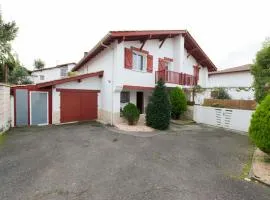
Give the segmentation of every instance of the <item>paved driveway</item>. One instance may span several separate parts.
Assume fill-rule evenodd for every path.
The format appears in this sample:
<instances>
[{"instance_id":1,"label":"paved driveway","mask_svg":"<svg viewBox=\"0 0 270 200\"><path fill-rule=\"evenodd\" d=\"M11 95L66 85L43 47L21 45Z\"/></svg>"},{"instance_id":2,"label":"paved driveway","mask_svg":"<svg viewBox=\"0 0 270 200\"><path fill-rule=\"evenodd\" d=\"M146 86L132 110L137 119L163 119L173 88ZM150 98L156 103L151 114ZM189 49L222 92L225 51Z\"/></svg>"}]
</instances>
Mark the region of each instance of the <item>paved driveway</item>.
<instances>
[{"instance_id":1,"label":"paved driveway","mask_svg":"<svg viewBox=\"0 0 270 200\"><path fill-rule=\"evenodd\" d=\"M240 177L243 167L248 161L248 149L253 148L249 145L247 137L219 129L200 126L196 125L180 128L173 126L171 130L155 136L144 138L121 134L99 125L86 123L87 124L46 127L18 128L11 130L9 134L0 140L0 200L25 199L35 200L60 199L123 200L131 199L138 200L148 199L161 200L191 199L214 200L226 199L231 200L245 199L270 200L270 188L257 183L243 181Z\"/></svg>"}]
</instances>

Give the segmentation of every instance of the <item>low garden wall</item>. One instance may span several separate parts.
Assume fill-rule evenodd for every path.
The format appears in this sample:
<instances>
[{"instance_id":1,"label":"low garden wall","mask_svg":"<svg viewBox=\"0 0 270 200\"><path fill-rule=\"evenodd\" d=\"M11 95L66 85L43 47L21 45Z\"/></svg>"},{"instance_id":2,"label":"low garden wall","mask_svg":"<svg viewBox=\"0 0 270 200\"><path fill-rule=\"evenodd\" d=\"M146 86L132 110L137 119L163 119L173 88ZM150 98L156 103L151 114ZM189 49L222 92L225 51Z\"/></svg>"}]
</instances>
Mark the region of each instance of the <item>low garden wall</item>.
<instances>
[{"instance_id":1,"label":"low garden wall","mask_svg":"<svg viewBox=\"0 0 270 200\"><path fill-rule=\"evenodd\" d=\"M204 99L203 107L204 106L221 107L234 109L249 110L255 110L257 105L256 101L252 100L242 100L224 99Z\"/></svg>"},{"instance_id":2,"label":"low garden wall","mask_svg":"<svg viewBox=\"0 0 270 200\"><path fill-rule=\"evenodd\" d=\"M4 132L10 128L11 124L11 109L10 92L10 87L7 85L0 83L0 134Z\"/></svg>"},{"instance_id":3,"label":"low garden wall","mask_svg":"<svg viewBox=\"0 0 270 200\"><path fill-rule=\"evenodd\" d=\"M254 111L252 110L231 109L229 108L208 107L206 106L194 105L194 116L193 120L198 123L201 123L214 126L225 128L238 131L248 132L248 130L250 123L251 118Z\"/></svg>"}]
</instances>

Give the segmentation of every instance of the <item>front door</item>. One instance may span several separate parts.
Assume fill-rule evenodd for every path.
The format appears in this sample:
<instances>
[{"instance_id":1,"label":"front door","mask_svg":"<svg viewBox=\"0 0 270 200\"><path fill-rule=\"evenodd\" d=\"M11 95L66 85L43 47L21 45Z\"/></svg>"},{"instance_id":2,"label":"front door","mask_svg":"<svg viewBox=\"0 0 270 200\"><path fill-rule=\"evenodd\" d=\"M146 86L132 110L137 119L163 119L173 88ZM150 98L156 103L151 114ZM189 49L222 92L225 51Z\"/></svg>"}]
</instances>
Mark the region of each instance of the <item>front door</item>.
<instances>
[{"instance_id":1,"label":"front door","mask_svg":"<svg viewBox=\"0 0 270 200\"><path fill-rule=\"evenodd\" d=\"M143 92L137 92L137 107L140 112L141 115L144 111L143 106L144 108L143 101Z\"/></svg>"}]
</instances>

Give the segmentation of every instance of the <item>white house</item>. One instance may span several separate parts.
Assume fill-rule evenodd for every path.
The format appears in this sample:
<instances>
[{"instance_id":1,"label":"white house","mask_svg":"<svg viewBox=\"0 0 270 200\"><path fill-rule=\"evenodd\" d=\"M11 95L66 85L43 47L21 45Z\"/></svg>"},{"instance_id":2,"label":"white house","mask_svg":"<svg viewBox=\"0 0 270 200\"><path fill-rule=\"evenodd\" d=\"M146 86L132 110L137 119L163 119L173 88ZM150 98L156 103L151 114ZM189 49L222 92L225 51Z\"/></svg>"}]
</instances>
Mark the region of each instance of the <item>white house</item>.
<instances>
[{"instance_id":1,"label":"white house","mask_svg":"<svg viewBox=\"0 0 270 200\"><path fill-rule=\"evenodd\" d=\"M65 63L67 64L63 64L48 68L46 68L34 70L31 73L31 80L35 83L39 83L54 80L59 79L65 77L67 77L68 74L76 64L77 63Z\"/></svg>"},{"instance_id":2,"label":"white house","mask_svg":"<svg viewBox=\"0 0 270 200\"><path fill-rule=\"evenodd\" d=\"M208 87L252 87L253 81L253 77L250 71L251 65L252 64L248 64L240 66L229 68L222 70L211 72L209 74L208 85L209 83Z\"/></svg>"},{"instance_id":3,"label":"white house","mask_svg":"<svg viewBox=\"0 0 270 200\"><path fill-rule=\"evenodd\" d=\"M149 99L157 80L162 79L165 81L168 88L177 86L182 87L191 87L198 84L204 87L208 85L208 72L217 71L215 66L187 30L162 30L160 31L111 31L102 39L74 66L73 70L78 72L77 76L70 77L38 83L34 85L22 86L17 86L12 88L12 95L14 95L14 126L23 125L52 124L83 120L98 119L106 123L116 124L123 120L120 116L120 110L126 103L131 102L135 104L143 115Z\"/></svg>"},{"instance_id":4,"label":"white house","mask_svg":"<svg viewBox=\"0 0 270 200\"><path fill-rule=\"evenodd\" d=\"M120 118L120 110L126 103L131 102L137 106L141 113L144 113L150 96L157 80L161 78L164 79L168 87L190 87L195 84L207 87L208 72L217 71L215 66L187 30L163 30L161 31L111 31L84 57L78 63L72 71L77 71L81 74L90 73L103 70L104 72L100 87L100 103L98 111L100 119L108 123L113 124L119 122Z\"/></svg>"},{"instance_id":5,"label":"white house","mask_svg":"<svg viewBox=\"0 0 270 200\"><path fill-rule=\"evenodd\" d=\"M227 92L230 95L231 99L240 100L253 100L255 99L254 95L254 91L255 91L252 85L253 83L253 77L250 70L251 70L251 64L247 64L245 65L239 66L211 72L209 72L208 77L208 82L207 87L201 86L205 88L205 91L201 93L196 94L195 99L194 97L195 103L196 104L203 104L205 98L212 98L211 95L211 91L215 90L217 88L224 88Z\"/></svg>"}]
</instances>

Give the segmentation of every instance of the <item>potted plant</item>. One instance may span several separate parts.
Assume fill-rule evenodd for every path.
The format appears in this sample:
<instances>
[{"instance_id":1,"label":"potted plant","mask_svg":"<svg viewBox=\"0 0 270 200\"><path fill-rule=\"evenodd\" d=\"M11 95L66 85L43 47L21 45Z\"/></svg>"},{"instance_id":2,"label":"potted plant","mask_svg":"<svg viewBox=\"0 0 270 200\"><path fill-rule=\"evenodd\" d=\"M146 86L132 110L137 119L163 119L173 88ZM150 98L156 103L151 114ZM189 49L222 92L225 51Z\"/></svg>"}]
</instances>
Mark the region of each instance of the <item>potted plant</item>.
<instances>
[{"instance_id":1,"label":"potted plant","mask_svg":"<svg viewBox=\"0 0 270 200\"><path fill-rule=\"evenodd\" d=\"M137 123L139 119L140 114L138 108L132 103L128 103L123 109L123 115L126 120L127 120L129 125L133 125L137 124Z\"/></svg>"}]
</instances>

